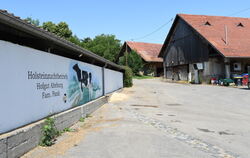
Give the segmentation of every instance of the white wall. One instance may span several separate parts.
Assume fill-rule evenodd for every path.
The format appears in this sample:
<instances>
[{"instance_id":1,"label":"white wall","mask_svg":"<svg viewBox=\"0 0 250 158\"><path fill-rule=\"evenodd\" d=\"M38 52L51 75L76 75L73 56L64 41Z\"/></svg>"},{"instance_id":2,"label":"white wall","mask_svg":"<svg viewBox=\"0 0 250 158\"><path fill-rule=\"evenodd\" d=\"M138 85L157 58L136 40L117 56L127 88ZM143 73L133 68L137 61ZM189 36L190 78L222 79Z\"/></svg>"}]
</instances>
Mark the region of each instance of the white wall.
<instances>
[{"instance_id":1,"label":"white wall","mask_svg":"<svg viewBox=\"0 0 250 158\"><path fill-rule=\"evenodd\" d=\"M105 86L105 94L112 92L123 87L123 73L108 69L105 68L104 70L105 78L104 76L105 80L104 79Z\"/></svg>"},{"instance_id":2,"label":"white wall","mask_svg":"<svg viewBox=\"0 0 250 158\"><path fill-rule=\"evenodd\" d=\"M51 114L60 112L65 110L85 103L103 95L103 89L102 68L97 66L51 54L46 52L41 51L0 40L0 85L1 89L0 96L0 134L43 118ZM113 91L122 87L122 73L110 70L106 70L106 78L105 83L107 92ZM78 81L76 70L73 69L74 66L85 72L89 76L90 72L92 77L87 79L86 85ZM52 74L61 75L62 76L51 77L44 79L44 74ZM43 74L35 78L30 74ZM81 75L80 78L84 78Z\"/></svg>"},{"instance_id":3,"label":"white wall","mask_svg":"<svg viewBox=\"0 0 250 158\"><path fill-rule=\"evenodd\" d=\"M220 60L219 62L216 58L212 59L208 59L210 60L206 62L204 62L204 74L202 75L207 76L211 76L209 77L214 76L224 74L224 70L225 72L224 67L225 67L224 64L224 62L223 64Z\"/></svg>"}]
</instances>

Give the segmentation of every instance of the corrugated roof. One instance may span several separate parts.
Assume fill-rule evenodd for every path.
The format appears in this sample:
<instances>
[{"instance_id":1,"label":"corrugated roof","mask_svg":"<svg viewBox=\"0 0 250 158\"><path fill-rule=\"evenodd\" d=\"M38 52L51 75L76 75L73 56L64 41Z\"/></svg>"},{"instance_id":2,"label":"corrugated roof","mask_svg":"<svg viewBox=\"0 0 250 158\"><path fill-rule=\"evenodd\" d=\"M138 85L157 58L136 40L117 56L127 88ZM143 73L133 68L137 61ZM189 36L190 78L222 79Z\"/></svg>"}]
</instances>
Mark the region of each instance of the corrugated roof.
<instances>
[{"instance_id":1,"label":"corrugated roof","mask_svg":"<svg viewBox=\"0 0 250 158\"><path fill-rule=\"evenodd\" d=\"M211 44L223 55L226 57L250 57L250 19L248 18L229 17L219 16L194 15L183 14L179 14L176 16L178 16L185 21L202 36Z\"/></svg>"},{"instance_id":2,"label":"corrugated roof","mask_svg":"<svg viewBox=\"0 0 250 158\"><path fill-rule=\"evenodd\" d=\"M127 45L133 50L134 50L147 62L163 62L163 59L159 57L158 56L162 47L162 44L147 43L139 42L126 41Z\"/></svg>"},{"instance_id":3,"label":"corrugated roof","mask_svg":"<svg viewBox=\"0 0 250 158\"><path fill-rule=\"evenodd\" d=\"M11 13L10 13L6 10L1 10L0 8L0 23L2 23L10 27L12 27L27 33L29 33L40 38L42 38L53 42L63 47L68 48L75 51L79 53L78 55L82 55L90 57L96 60L101 62L107 66L110 66L117 69L124 70L122 66L116 64L100 56L81 47L71 42L43 29L32 24Z\"/></svg>"}]
</instances>

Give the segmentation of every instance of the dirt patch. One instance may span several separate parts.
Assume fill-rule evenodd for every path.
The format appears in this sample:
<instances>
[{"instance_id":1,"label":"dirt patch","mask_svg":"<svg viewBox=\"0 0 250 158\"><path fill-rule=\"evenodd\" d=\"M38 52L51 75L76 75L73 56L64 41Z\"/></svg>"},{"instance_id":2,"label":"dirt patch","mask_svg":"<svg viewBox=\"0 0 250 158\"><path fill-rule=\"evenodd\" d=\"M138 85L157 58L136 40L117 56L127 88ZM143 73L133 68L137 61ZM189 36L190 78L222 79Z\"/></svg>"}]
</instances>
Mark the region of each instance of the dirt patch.
<instances>
[{"instance_id":1,"label":"dirt patch","mask_svg":"<svg viewBox=\"0 0 250 158\"><path fill-rule=\"evenodd\" d=\"M158 108L158 106L154 105L141 105L133 104L135 105L130 105L130 106L143 107L156 108Z\"/></svg>"},{"instance_id":2,"label":"dirt patch","mask_svg":"<svg viewBox=\"0 0 250 158\"><path fill-rule=\"evenodd\" d=\"M114 93L110 96L109 101L112 102L119 102L124 100L128 98L129 97L125 94L121 93Z\"/></svg>"},{"instance_id":3,"label":"dirt patch","mask_svg":"<svg viewBox=\"0 0 250 158\"><path fill-rule=\"evenodd\" d=\"M125 94L134 94L136 92L134 91L124 91Z\"/></svg>"}]
</instances>

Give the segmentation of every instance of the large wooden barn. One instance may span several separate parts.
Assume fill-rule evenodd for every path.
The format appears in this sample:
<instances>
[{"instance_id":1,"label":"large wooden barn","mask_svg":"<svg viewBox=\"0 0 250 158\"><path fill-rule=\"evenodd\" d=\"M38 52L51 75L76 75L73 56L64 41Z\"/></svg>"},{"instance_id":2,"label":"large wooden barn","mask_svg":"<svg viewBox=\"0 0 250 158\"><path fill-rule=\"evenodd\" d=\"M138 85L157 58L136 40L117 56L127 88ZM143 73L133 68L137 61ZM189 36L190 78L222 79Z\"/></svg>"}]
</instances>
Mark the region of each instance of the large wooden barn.
<instances>
[{"instance_id":1,"label":"large wooden barn","mask_svg":"<svg viewBox=\"0 0 250 158\"><path fill-rule=\"evenodd\" d=\"M215 16L193 15L179 14L176 17L159 55L159 57L163 57L164 63L164 76L169 79L195 81L195 83L209 81L212 77L221 78L230 78L235 75L245 73L247 72L250 65L250 18L244 18L229 17Z\"/></svg>"}]
</instances>

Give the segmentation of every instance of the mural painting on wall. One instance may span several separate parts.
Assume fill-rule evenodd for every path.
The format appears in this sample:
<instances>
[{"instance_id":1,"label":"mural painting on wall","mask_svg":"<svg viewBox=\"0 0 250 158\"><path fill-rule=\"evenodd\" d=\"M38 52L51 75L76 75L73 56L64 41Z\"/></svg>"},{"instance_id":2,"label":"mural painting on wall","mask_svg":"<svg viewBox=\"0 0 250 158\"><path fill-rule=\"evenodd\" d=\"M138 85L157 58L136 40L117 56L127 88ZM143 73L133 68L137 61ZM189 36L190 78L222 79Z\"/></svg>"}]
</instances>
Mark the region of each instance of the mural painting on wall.
<instances>
[{"instance_id":1,"label":"mural painting on wall","mask_svg":"<svg viewBox=\"0 0 250 158\"><path fill-rule=\"evenodd\" d=\"M0 85L1 89L6 90L0 95L0 99L3 105L9 105L7 106L3 106L0 112L0 134L17 128L46 117L53 114L61 112L76 106L82 105L103 95L103 69L98 66L48 53L8 42L0 40L0 64L3 68L8 67L5 69L1 69L1 73L7 76L12 76L8 78L2 78ZM15 116L15 120L8 119L10 113ZM13 97L13 92L19 95L14 95L15 100Z\"/></svg>"},{"instance_id":2,"label":"mural painting on wall","mask_svg":"<svg viewBox=\"0 0 250 158\"><path fill-rule=\"evenodd\" d=\"M90 101L98 97L99 92L100 94L101 88L100 83L100 79L97 78L94 71L90 68L85 66L83 66L77 62L73 61L70 63L69 72L69 77L67 95L68 100L71 104L71 106L76 106L81 105Z\"/></svg>"}]
</instances>

